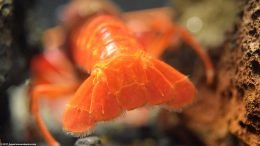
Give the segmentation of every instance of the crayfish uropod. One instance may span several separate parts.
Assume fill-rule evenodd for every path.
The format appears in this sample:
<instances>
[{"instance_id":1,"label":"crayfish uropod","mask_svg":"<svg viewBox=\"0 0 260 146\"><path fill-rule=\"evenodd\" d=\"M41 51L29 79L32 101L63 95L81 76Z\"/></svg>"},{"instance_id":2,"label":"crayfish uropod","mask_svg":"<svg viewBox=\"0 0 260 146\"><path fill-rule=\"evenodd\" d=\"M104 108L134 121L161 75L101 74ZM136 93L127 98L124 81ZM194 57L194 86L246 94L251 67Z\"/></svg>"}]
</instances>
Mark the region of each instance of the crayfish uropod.
<instances>
[{"instance_id":1,"label":"crayfish uropod","mask_svg":"<svg viewBox=\"0 0 260 146\"><path fill-rule=\"evenodd\" d=\"M196 90L189 78L172 67L157 58L166 47L171 44L171 36L176 33L195 49L195 50L202 59L205 65L208 83L212 82L213 72L213 68L209 58L202 48L186 30L174 24L166 17L165 21L160 21L159 17L155 19L148 20L140 25L146 26L150 26L148 31L140 29L136 29L130 25L113 12L96 6L97 10L80 19L77 24L69 25L68 20L64 21L64 29L61 25L55 28L47 35L49 41L45 43L46 46L43 54L35 58L32 63L32 81L30 90L31 100L31 110L36 120L36 122L46 141L51 145L58 145L58 142L55 140L46 127L39 113L39 98L43 97L54 98L64 95L73 95L66 106L63 117L63 126L64 130L75 135L80 136L86 135L99 121L108 121L119 116L124 112L145 106L163 105L174 109L182 107L192 103L196 96ZM67 14L81 16L78 7L69 5ZM87 75L83 78L78 73L77 67L84 71L90 73L89 78ZM68 50L63 49L66 39L67 40ZM69 27L69 32L64 34L62 32ZM158 37L154 31L162 32ZM123 14L122 17L127 16Z\"/></svg>"}]
</instances>

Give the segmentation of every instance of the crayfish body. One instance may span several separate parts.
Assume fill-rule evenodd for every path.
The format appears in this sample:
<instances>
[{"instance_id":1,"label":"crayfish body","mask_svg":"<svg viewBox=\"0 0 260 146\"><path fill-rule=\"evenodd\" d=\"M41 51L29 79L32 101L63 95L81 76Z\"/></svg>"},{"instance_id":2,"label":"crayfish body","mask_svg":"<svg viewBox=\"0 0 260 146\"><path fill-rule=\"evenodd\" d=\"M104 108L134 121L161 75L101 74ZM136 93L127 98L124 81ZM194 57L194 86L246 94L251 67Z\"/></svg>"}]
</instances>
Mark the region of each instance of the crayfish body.
<instances>
[{"instance_id":1,"label":"crayfish body","mask_svg":"<svg viewBox=\"0 0 260 146\"><path fill-rule=\"evenodd\" d=\"M160 36L152 35L146 35L147 33L141 32L137 35L125 22L116 15L104 11L100 11L85 18L78 24L71 28L65 39L59 40L63 37L55 37L55 35L63 33L53 33L53 40L47 45L44 53L33 60L32 65L32 73L33 77L30 91L31 99L31 110L42 133L47 142L51 145L58 145L46 127L39 113L39 97L45 97L54 98L60 96L72 94L73 95L66 106L63 118L63 126L64 130L75 135L84 135L90 131L99 121L108 121L117 117L126 111L132 110L144 106L164 105L171 109L178 109L190 104L195 100L196 94L196 90L191 81L184 75L172 67L157 58L160 54L170 42L170 36L177 32L183 37L186 42L193 46L196 51L205 63L207 77L207 81L211 82L213 75L213 70L212 65L207 55L191 36L183 29L171 26L167 31ZM75 65L91 75L82 79L78 75ZM68 50L66 51L61 49L64 44L64 40L67 40ZM155 28L159 28L158 21L155 23L151 23ZM55 31L60 32L60 28ZM154 51L149 51L151 47Z\"/></svg>"}]
</instances>

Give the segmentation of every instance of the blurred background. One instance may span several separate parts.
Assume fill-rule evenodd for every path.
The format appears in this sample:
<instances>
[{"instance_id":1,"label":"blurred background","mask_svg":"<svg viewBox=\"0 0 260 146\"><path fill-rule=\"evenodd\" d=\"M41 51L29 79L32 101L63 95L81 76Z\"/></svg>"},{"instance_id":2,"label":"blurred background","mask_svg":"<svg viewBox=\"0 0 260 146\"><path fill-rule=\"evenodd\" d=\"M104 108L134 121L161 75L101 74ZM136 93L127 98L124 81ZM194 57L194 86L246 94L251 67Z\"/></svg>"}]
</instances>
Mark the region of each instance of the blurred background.
<instances>
[{"instance_id":1,"label":"blurred background","mask_svg":"<svg viewBox=\"0 0 260 146\"><path fill-rule=\"evenodd\" d=\"M1 94L0 101L0 142L5 143L35 143L38 145L46 145L39 132L30 114L29 109L28 87L30 76L29 69L30 59L43 50L42 39L42 35L46 30L59 24L59 17L62 12L63 6L68 3L68 0L25 0L21 1L17 0L11 1L5 0L0 2L0 10L8 9L13 10L12 20L9 22L16 22L12 28L17 31L14 32L15 40L18 40L18 44L12 46L17 50L15 53L1 53L7 56L7 60L1 60L0 65ZM202 146L207 145L200 137L200 133L196 133L186 126L181 112L169 112L159 107L154 108L142 109L139 112L125 115L122 119L117 120L106 123L99 124L93 134L98 137L102 141L102 145L113 146L191 146L197 145ZM221 49L221 46L225 40L227 32L231 31L237 18L239 3L234 0L224 1L226 0L167 0L112 0L123 12L133 11L166 6L172 8L173 14L173 21L183 26L194 35L215 60L217 57L215 51L217 49ZM195 84L201 84L201 78L203 71L201 63L196 55L186 44L181 44L179 49L174 52L170 51L166 51L163 56L164 60L186 74L190 75ZM46 108L46 104L42 102L42 113L49 128L54 135L62 145L73 145L77 139L64 133L57 117L62 111L56 110L57 114L51 114L53 109ZM131 124L121 121L128 116L128 121L134 120L135 124ZM0 50L5 50L3 45ZM16 60L13 64L11 60ZM142 116L147 114L147 118ZM142 121L141 117L145 118Z\"/></svg>"}]
</instances>

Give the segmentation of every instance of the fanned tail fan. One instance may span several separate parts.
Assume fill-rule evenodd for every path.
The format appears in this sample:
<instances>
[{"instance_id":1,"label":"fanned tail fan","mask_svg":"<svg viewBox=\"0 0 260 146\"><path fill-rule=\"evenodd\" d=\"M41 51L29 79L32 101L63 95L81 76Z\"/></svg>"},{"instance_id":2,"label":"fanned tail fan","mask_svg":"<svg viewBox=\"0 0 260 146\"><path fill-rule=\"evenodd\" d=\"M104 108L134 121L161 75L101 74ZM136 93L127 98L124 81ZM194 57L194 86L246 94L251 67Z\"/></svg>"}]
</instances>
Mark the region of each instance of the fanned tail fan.
<instances>
[{"instance_id":1,"label":"fanned tail fan","mask_svg":"<svg viewBox=\"0 0 260 146\"><path fill-rule=\"evenodd\" d=\"M190 80L184 75L162 61L148 57L141 57L122 55L107 64L109 65L102 68L95 68L89 78L85 80L67 106L64 114L63 125L66 131L76 134L83 134L90 130L97 122L111 120L121 115L125 111L134 109L146 105L165 105L171 108L180 108L191 103L195 97L196 91Z\"/></svg>"}]
</instances>

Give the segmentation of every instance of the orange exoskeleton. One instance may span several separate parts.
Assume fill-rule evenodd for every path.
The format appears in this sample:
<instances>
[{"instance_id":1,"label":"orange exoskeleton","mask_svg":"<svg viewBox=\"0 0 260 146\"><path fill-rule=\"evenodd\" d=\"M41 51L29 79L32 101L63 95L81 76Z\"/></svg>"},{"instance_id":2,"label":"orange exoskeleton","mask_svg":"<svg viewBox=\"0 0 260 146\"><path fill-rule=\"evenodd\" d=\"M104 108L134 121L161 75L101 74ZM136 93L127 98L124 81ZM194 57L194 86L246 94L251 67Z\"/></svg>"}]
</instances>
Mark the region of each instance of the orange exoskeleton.
<instances>
[{"instance_id":1,"label":"orange exoskeleton","mask_svg":"<svg viewBox=\"0 0 260 146\"><path fill-rule=\"evenodd\" d=\"M38 125L45 138L50 145L59 145L47 129L39 113L39 97L45 97L52 98L66 95L73 94L65 109L63 117L63 127L65 131L78 135L84 134L91 130L97 122L110 120L119 116L125 111L132 110L144 106L164 105L170 108L180 108L193 102L196 96L196 90L189 78L169 65L158 59L165 48L171 44L171 37L177 34L193 47L202 59L205 65L208 83L212 82L213 74L213 68L209 58L202 48L186 30L177 25L172 23L168 17L160 14L164 18L154 16L154 19L141 21L143 19L136 19L132 17L130 13L120 16L115 14L108 10L99 8L98 11L89 14L85 17L79 16L79 11L74 4L74 8L70 7L68 14L74 17L81 17L76 24L70 25L68 21L64 21L64 26L59 26L50 31L48 34L44 53L33 60L32 65L32 73L33 77L30 92L32 98L31 105L31 109ZM147 14L153 17L151 14L161 13L164 9L152 10L154 11L141 12L139 16ZM90 73L83 78L78 72L77 67L84 71ZM62 49L66 43L68 50ZM67 33L63 35L64 29L68 29ZM154 32L160 32L160 35Z\"/></svg>"}]
</instances>

